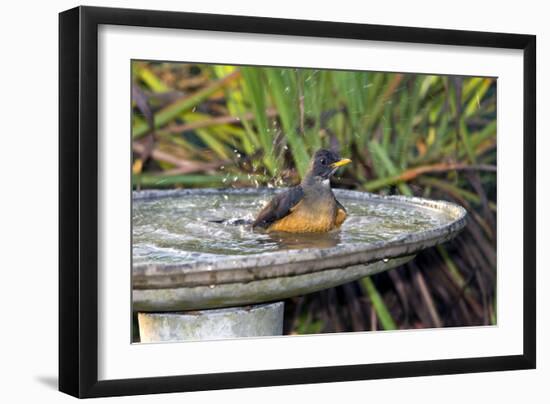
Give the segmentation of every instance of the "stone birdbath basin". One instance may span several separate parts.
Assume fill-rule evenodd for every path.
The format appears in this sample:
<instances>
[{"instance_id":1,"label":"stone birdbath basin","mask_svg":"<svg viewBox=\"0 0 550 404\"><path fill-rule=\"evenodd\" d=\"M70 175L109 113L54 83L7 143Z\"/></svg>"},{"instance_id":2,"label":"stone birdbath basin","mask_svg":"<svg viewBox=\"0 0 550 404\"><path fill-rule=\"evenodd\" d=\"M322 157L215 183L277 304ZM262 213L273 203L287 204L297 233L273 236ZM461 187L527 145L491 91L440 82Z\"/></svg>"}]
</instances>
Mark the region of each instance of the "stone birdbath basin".
<instances>
[{"instance_id":1,"label":"stone birdbath basin","mask_svg":"<svg viewBox=\"0 0 550 404\"><path fill-rule=\"evenodd\" d=\"M229 338L244 336L277 335L282 333L283 299L332 287L399 266L414 258L419 251L450 240L466 225L466 212L462 207L448 202L401 196L382 196L358 191L334 190L336 197L348 210L348 218L339 230L324 234L296 234L255 232L246 224L277 191L272 189L192 189L194 190L142 191L133 193L133 267L132 272L133 310L138 313L141 342Z\"/></svg>"}]
</instances>

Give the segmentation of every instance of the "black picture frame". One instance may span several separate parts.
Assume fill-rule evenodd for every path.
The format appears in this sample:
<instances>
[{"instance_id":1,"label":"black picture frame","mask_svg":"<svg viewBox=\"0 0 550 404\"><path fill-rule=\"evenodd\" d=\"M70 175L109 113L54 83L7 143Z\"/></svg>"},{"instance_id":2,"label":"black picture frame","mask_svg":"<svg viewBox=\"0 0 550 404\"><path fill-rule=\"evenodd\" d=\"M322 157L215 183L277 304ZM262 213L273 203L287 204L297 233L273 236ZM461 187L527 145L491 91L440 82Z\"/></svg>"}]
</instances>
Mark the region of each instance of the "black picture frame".
<instances>
[{"instance_id":1,"label":"black picture frame","mask_svg":"<svg viewBox=\"0 0 550 404\"><path fill-rule=\"evenodd\" d=\"M59 390L77 397L94 397L299 384L493 371L536 368L536 163L535 159L536 135L536 36L528 35L312 21L144 10L78 7L59 14L59 300ZM523 119L524 230L523 239L523 351L521 355L325 367L272 370L98 381L98 138L98 28L100 24L201 30L400 42L516 49L522 50L524 60Z\"/></svg>"}]
</instances>

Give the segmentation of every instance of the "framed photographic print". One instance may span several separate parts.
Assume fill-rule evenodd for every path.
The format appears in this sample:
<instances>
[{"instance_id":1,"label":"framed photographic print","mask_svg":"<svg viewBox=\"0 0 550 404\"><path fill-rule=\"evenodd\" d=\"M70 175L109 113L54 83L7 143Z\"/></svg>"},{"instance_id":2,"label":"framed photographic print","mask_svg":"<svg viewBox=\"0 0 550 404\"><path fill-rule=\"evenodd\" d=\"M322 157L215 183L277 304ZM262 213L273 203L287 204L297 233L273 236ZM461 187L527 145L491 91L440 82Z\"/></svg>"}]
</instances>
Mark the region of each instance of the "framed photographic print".
<instances>
[{"instance_id":1,"label":"framed photographic print","mask_svg":"<svg viewBox=\"0 0 550 404\"><path fill-rule=\"evenodd\" d=\"M535 368L535 36L525 35L157 11L80 7L60 13L60 332L59 389L78 398Z\"/></svg>"}]
</instances>

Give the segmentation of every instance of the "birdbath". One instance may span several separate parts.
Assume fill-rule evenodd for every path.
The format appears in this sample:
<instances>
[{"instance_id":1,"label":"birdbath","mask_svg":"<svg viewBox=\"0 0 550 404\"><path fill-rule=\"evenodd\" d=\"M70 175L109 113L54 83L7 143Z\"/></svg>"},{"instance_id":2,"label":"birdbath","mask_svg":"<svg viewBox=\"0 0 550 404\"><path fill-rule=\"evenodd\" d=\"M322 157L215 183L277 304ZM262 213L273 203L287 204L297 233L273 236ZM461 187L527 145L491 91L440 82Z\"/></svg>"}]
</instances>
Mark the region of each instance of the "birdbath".
<instances>
[{"instance_id":1,"label":"birdbath","mask_svg":"<svg viewBox=\"0 0 550 404\"><path fill-rule=\"evenodd\" d=\"M339 230L318 234L269 233L254 231L247 224L278 189L231 189L150 190L133 192L133 231L132 306L138 317L141 342L149 342L282 335L283 313L283 299L337 286L399 266L411 260L419 251L450 240L466 225L466 210L450 202L403 196L382 196L358 191L334 190L335 196L347 210L348 218Z\"/></svg>"}]
</instances>

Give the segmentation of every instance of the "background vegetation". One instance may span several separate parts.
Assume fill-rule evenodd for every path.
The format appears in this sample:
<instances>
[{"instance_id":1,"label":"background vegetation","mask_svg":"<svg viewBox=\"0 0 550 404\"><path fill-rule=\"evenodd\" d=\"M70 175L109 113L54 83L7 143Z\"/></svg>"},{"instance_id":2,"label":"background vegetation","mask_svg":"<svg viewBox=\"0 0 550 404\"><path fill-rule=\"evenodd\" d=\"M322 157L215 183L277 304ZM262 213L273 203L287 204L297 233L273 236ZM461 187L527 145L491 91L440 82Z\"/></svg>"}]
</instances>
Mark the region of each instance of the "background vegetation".
<instances>
[{"instance_id":1,"label":"background vegetation","mask_svg":"<svg viewBox=\"0 0 550 404\"><path fill-rule=\"evenodd\" d=\"M305 333L496 324L496 79L488 78L387 73L141 62L133 62L132 110L133 180L134 188L279 186L296 184L306 170L310 155L320 147L329 147L352 159L354 163L333 180L333 186L387 194L414 195L457 202L468 210L470 219L467 228L452 242L423 252L412 262L402 267L346 285L286 301L285 333Z\"/></svg>"}]
</instances>

